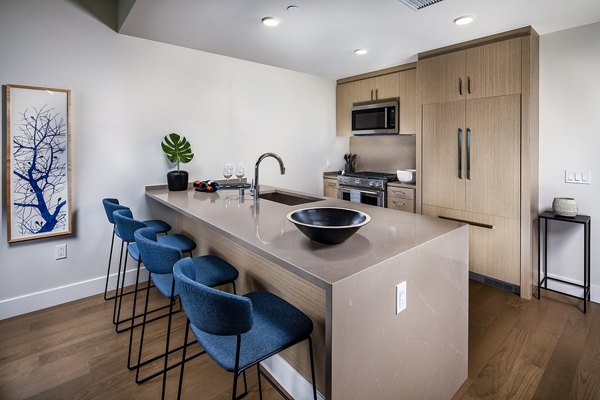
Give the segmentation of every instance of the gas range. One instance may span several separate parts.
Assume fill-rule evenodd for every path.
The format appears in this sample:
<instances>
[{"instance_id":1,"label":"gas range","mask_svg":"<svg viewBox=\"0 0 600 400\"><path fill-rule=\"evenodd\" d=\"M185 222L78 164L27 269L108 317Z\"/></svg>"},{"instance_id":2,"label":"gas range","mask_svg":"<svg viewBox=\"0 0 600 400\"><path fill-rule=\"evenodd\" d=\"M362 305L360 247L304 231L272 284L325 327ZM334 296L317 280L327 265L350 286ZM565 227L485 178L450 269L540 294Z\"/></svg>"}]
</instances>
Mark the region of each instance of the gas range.
<instances>
[{"instance_id":1,"label":"gas range","mask_svg":"<svg viewBox=\"0 0 600 400\"><path fill-rule=\"evenodd\" d=\"M382 207L386 207L386 195L387 183L398 180L396 174L367 171L359 172L347 173L343 175L338 175L338 183L339 187L338 194L338 198L351 201L357 203L369 204Z\"/></svg>"},{"instance_id":2,"label":"gas range","mask_svg":"<svg viewBox=\"0 0 600 400\"><path fill-rule=\"evenodd\" d=\"M397 181L397 174L376 172L368 171L360 172L347 173L343 175L338 175L338 184L341 185L375 189L378 190L385 190L388 182Z\"/></svg>"}]
</instances>

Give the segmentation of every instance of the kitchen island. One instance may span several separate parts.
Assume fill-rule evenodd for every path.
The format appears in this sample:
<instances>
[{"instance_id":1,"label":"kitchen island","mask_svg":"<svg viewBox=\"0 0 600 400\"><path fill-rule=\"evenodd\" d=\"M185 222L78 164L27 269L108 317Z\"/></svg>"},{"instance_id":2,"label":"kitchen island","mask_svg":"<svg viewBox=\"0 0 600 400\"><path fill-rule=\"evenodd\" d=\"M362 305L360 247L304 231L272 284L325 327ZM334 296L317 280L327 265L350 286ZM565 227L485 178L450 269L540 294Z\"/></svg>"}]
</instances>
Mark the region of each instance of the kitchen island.
<instances>
[{"instance_id":1,"label":"kitchen island","mask_svg":"<svg viewBox=\"0 0 600 400\"><path fill-rule=\"evenodd\" d=\"M289 206L264 199L254 202L250 195L240 198L237 191L203 193L194 191L170 192L163 186L146 186L146 195L177 212L177 229L198 242L197 255L214 254L226 259L239 270L238 291L269 290L295 305L314 321L313 336L318 390L328 399L450 399L467 377L468 319L468 226L424 216L328 198L301 205ZM352 208L369 214L372 220L344 243L331 246L313 243L285 218L289 212L300 208L324 206ZM296 372L310 381L308 346L301 343L264 364L293 396L304 398L305 384L301 379L294 379ZM406 309L396 314L396 285L406 281ZM279 190L261 185L261 193Z\"/></svg>"}]
</instances>

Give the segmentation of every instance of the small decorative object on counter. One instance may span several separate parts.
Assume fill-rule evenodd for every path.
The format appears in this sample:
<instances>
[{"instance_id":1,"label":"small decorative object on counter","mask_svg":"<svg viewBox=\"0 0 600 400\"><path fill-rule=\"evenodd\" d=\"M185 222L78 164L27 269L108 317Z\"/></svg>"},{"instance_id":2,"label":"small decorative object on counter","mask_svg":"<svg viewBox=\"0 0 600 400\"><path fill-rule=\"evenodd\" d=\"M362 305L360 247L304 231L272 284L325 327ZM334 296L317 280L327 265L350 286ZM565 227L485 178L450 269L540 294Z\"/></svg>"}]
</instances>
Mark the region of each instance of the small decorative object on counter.
<instances>
[{"instance_id":1,"label":"small decorative object on counter","mask_svg":"<svg viewBox=\"0 0 600 400\"><path fill-rule=\"evenodd\" d=\"M318 243L331 245L342 243L352 236L359 228L367 224L372 219L369 215L357 210L337 207L315 207L296 210L287 214L287 219L291 222L306 236L311 240Z\"/></svg>"},{"instance_id":2,"label":"small decorative object on counter","mask_svg":"<svg viewBox=\"0 0 600 400\"><path fill-rule=\"evenodd\" d=\"M578 210L578 206L574 198L556 197L558 198L554 198L552 205L552 209L555 215L566 217L576 217Z\"/></svg>"},{"instance_id":3,"label":"small decorative object on counter","mask_svg":"<svg viewBox=\"0 0 600 400\"><path fill-rule=\"evenodd\" d=\"M410 184L414 184L416 181L416 169L406 169L402 170L396 170L398 179L401 183Z\"/></svg>"},{"instance_id":4,"label":"small decorative object on counter","mask_svg":"<svg viewBox=\"0 0 600 400\"><path fill-rule=\"evenodd\" d=\"M201 180L198 180L194 181L193 185L196 191L205 192L215 192L220 189L220 185L215 181L211 180L199 181Z\"/></svg>"},{"instance_id":5,"label":"small decorative object on counter","mask_svg":"<svg viewBox=\"0 0 600 400\"><path fill-rule=\"evenodd\" d=\"M194 155L191 149L191 145L184 136L182 137L176 133L172 133L165 136L161 144L161 147L167 158L170 162L176 164L176 171L171 171L167 174L168 188L171 191L180 191L187 190L188 184L188 172L180 170L180 163L187 163L191 161Z\"/></svg>"},{"instance_id":6,"label":"small decorative object on counter","mask_svg":"<svg viewBox=\"0 0 600 400\"><path fill-rule=\"evenodd\" d=\"M357 155L355 154L350 153L346 153L344 156L345 163L344 168L344 173L351 173L355 172L355 167Z\"/></svg>"}]
</instances>

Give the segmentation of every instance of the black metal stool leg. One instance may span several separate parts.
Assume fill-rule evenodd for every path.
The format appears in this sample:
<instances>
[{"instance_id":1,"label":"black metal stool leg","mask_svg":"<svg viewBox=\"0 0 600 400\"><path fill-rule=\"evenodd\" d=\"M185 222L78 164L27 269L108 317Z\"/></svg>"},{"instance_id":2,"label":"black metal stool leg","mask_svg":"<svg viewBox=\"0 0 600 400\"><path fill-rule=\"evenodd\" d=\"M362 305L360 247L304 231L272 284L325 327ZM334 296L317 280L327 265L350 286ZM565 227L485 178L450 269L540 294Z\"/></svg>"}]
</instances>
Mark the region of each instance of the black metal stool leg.
<instances>
[{"instance_id":1,"label":"black metal stool leg","mask_svg":"<svg viewBox=\"0 0 600 400\"><path fill-rule=\"evenodd\" d=\"M117 333L120 333L119 327L119 323L124 322L120 320L120 315L122 306L122 302L124 290L127 264L129 252L126 249L125 255L125 259L123 268L122 272L120 292L118 295L118 307L116 311L115 328ZM116 301L115 304L116 307Z\"/></svg>"},{"instance_id":2,"label":"black metal stool leg","mask_svg":"<svg viewBox=\"0 0 600 400\"><path fill-rule=\"evenodd\" d=\"M168 358L169 354L170 338L172 317L174 297L175 283L174 276L172 282L170 300L169 314L168 318L167 331L165 352L164 359L164 368L162 390L162 399L165 400L166 386L168 367ZM185 342L184 347L185 349Z\"/></svg>"},{"instance_id":3,"label":"black metal stool leg","mask_svg":"<svg viewBox=\"0 0 600 400\"><path fill-rule=\"evenodd\" d=\"M136 307L137 303L137 296L139 280L139 276L141 267L141 258L138 262L136 276L134 295L133 302L132 310L132 314L130 328L130 334L128 352L128 358L127 365L129 370L131 370L136 366L132 366L131 363L132 348L133 336L135 316Z\"/></svg>"},{"instance_id":4,"label":"black metal stool leg","mask_svg":"<svg viewBox=\"0 0 600 400\"><path fill-rule=\"evenodd\" d=\"M187 346L189 331L190 323L189 319L186 318L186 325L184 339L184 348L183 346L181 365L179 381L178 389L177 400L181 400L181 395L184 375L184 371L185 361Z\"/></svg>"},{"instance_id":5,"label":"black metal stool leg","mask_svg":"<svg viewBox=\"0 0 600 400\"><path fill-rule=\"evenodd\" d=\"M113 225L112 237L111 242L107 272L105 285L104 296L104 300L108 300L111 299L107 297L108 288L108 284L110 276L110 269L112 261L112 255L114 246L115 230L115 226Z\"/></svg>"},{"instance_id":6,"label":"black metal stool leg","mask_svg":"<svg viewBox=\"0 0 600 400\"><path fill-rule=\"evenodd\" d=\"M117 277L116 282L114 299L113 316L113 324L117 325L117 320L115 319L116 315L118 296L119 288L119 284L121 273L122 263L123 253L124 241L122 241L120 251L119 263Z\"/></svg>"},{"instance_id":7,"label":"black metal stool leg","mask_svg":"<svg viewBox=\"0 0 600 400\"><path fill-rule=\"evenodd\" d=\"M313 350L312 339L309 335L308 341L309 340L310 363L311 365L311 374L313 389L313 396L314 400L317 400L317 392L315 376L314 363L313 354Z\"/></svg>"},{"instance_id":8,"label":"black metal stool leg","mask_svg":"<svg viewBox=\"0 0 600 400\"><path fill-rule=\"evenodd\" d=\"M136 374L136 383L141 383L139 377L143 347L143 345L145 330L147 314L150 289L151 277L152 273L149 273L147 286L146 287L146 295L144 311L143 315L142 328L140 338L140 342L138 356Z\"/></svg>"},{"instance_id":9,"label":"black metal stool leg","mask_svg":"<svg viewBox=\"0 0 600 400\"><path fill-rule=\"evenodd\" d=\"M263 398L262 394L261 375L260 366L260 362L256 364L257 368L258 384L259 395L259 399L262 400Z\"/></svg>"}]
</instances>

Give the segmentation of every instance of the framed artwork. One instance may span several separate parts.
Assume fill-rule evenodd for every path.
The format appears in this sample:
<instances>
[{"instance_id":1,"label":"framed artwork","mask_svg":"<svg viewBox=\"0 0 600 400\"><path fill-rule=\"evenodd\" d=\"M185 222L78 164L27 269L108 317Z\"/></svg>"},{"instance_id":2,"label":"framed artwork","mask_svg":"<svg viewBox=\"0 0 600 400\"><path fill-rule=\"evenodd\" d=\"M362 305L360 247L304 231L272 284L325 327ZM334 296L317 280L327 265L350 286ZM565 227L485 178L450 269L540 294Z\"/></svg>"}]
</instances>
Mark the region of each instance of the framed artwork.
<instances>
[{"instance_id":1,"label":"framed artwork","mask_svg":"<svg viewBox=\"0 0 600 400\"><path fill-rule=\"evenodd\" d=\"M71 165L70 146L71 126L70 122L71 90L15 85L6 85L6 142L7 241L11 243L72 233L71 194Z\"/></svg>"}]
</instances>

